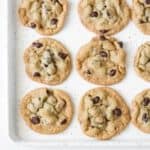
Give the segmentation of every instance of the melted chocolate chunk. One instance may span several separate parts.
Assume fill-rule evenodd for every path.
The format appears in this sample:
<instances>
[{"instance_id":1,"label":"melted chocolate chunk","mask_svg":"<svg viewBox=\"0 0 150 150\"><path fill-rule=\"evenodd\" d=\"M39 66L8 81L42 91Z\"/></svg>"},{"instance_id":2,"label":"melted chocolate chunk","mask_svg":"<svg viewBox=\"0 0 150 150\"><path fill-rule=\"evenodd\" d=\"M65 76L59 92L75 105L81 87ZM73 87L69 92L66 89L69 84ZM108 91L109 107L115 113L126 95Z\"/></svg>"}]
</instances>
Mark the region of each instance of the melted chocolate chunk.
<instances>
[{"instance_id":1,"label":"melted chocolate chunk","mask_svg":"<svg viewBox=\"0 0 150 150\"><path fill-rule=\"evenodd\" d=\"M38 42L34 42L31 44L37 48L40 48L44 45L42 43Z\"/></svg>"},{"instance_id":2,"label":"melted chocolate chunk","mask_svg":"<svg viewBox=\"0 0 150 150\"><path fill-rule=\"evenodd\" d=\"M150 103L150 98L149 97L145 97L143 101L143 106L148 106Z\"/></svg>"},{"instance_id":3,"label":"melted chocolate chunk","mask_svg":"<svg viewBox=\"0 0 150 150\"><path fill-rule=\"evenodd\" d=\"M142 117L142 120L147 123L149 121L149 117L147 113L144 113Z\"/></svg>"},{"instance_id":4,"label":"melted chocolate chunk","mask_svg":"<svg viewBox=\"0 0 150 150\"><path fill-rule=\"evenodd\" d=\"M121 116L122 112L120 108L116 108L112 111L113 115L114 115L118 117Z\"/></svg>"},{"instance_id":5,"label":"melted chocolate chunk","mask_svg":"<svg viewBox=\"0 0 150 150\"><path fill-rule=\"evenodd\" d=\"M110 70L109 75L111 76L115 76L116 75L116 71L117 70L114 69Z\"/></svg>"},{"instance_id":6,"label":"melted chocolate chunk","mask_svg":"<svg viewBox=\"0 0 150 150\"><path fill-rule=\"evenodd\" d=\"M110 18L111 15L109 11L107 11L107 16L109 16Z\"/></svg>"},{"instance_id":7,"label":"melted chocolate chunk","mask_svg":"<svg viewBox=\"0 0 150 150\"><path fill-rule=\"evenodd\" d=\"M99 53L101 57L107 57L108 56L106 52L104 51L100 51L100 53Z\"/></svg>"},{"instance_id":8,"label":"melted chocolate chunk","mask_svg":"<svg viewBox=\"0 0 150 150\"><path fill-rule=\"evenodd\" d=\"M51 23L52 25L56 25L58 21L56 18L52 18L54 19L51 19Z\"/></svg>"},{"instance_id":9,"label":"melted chocolate chunk","mask_svg":"<svg viewBox=\"0 0 150 150\"><path fill-rule=\"evenodd\" d=\"M118 43L121 48L123 48L123 42L121 41L119 42Z\"/></svg>"},{"instance_id":10,"label":"melted chocolate chunk","mask_svg":"<svg viewBox=\"0 0 150 150\"><path fill-rule=\"evenodd\" d=\"M69 55L62 52L59 52L58 55L59 56L63 59L67 59L65 58Z\"/></svg>"},{"instance_id":11,"label":"melted chocolate chunk","mask_svg":"<svg viewBox=\"0 0 150 150\"><path fill-rule=\"evenodd\" d=\"M49 66L46 64L43 65L47 68Z\"/></svg>"},{"instance_id":12,"label":"melted chocolate chunk","mask_svg":"<svg viewBox=\"0 0 150 150\"><path fill-rule=\"evenodd\" d=\"M100 30L100 33L104 34L108 32L110 30Z\"/></svg>"},{"instance_id":13,"label":"melted chocolate chunk","mask_svg":"<svg viewBox=\"0 0 150 150\"><path fill-rule=\"evenodd\" d=\"M54 3L59 3L59 1L57 0L53 0Z\"/></svg>"},{"instance_id":14,"label":"melted chocolate chunk","mask_svg":"<svg viewBox=\"0 0 150 150\"><path fill-rule=\"evenodd\" d=\"M139 20L140 25L141 24L145 23L145 21L141 20Z\"/></svg>"},{"instance_id":15,"label":"melted chocolate chunk","mask_svg":"<svg viewBox=\"0 0 150 150\"><path fill-rule=\"evenodd\" d=\"M32 28L36 28L36 24L35 23L31 23L30 26Z\"/></svg>"},{"instance_id":16,"label":"melted chocolate chunk","mask_svg":"<svg viewBox=\"0 0 150 150\"><path fill-rule=\"evenodd\" d=\"M104 9L105 8L108 6L104 5Z\"/></svg>"},{"instance_id":17,"label":"melted chocolate chunk","mask_svg":"<svg viewBox=\"0 0 150 150\"><path fill-rule=\"evenodd\" d=\"M40 123L40 118L37 116L33 117L29 120L33 123L31 124L34 124L35 125Z\"/></svg>"},{"instance_id":18,"label":"melted chocolate chunk","mask_svg":"<svg viewBox=\"0 0 150 150\"><path fill-rule=\"evenodd\" d=\"M146 5L147 4L150 4L150 0L145 0Z\"/></svg>"},{"instance_id":19,"label":"melted chocolate chunk","mask_svg":"<svg viewBox=\"0 0 150 150\"><path fill-rule=\"evenodd\" d=\"M88 69L85 73L89 75L91 75L93 73L89 70Z\"/></svg>"},{"instance_id":20,"label":"melted chocolate chunk","mask_svg":"<svg viewBox=\"0 0 150 150\"><path fill-rule=\"evenodd\" d=\"M105 41L106 40L105 36L101 35L100 38L100 40Z\"/></svg>"},{"instance_id":21,"label":"melted chocolate chunk","mask_svg":"<svg viewBox=\"0 0 150 150\"><path fill-rule=\"evenodd\" d=\"M35 77L40 77L41 76L39 72L36 72L32 75Z\"/></svg>"},{"instance_id":22,"label":"melted chocolate chunk","mask_svg":"<svg viewBox=\"0 0 150 150\"><path fill-rule=\"evenodd\" d=\"M99 14L95 11L91 12L90 16L93 17L97 17L98 15Z\"/></svg>"},{"instance_id":23,"label":"melted chocolate chunk","mask_svg":"<svg viewBox=\"0 0 150 150\"><path fill-rule=\"evenodd\" d=\"M100 98L101 97L97 96L93 98L92 99L93 104L97 104L100 100Z\"/></svg>"},{"instance_id":24,"label":"melted chocolate chunk","mask_svg":"<svg viewBox=\"0 0 150 150\"><path fill-rule=\"evenodd\" d=\"M60 122L62 125L67 123L67 119L66 118L64 119Z\"/></svg>"},{"instance_id":25,"label":"melted chocolate chunk","mask_svg":"<svg viewBox=\"0 0 150 150\"><path fill-rule=\"evenodd\" d=\"M47 95L50 95L48 96L52 95L52 91L51 91L47 89L46 91Z\"/></svg>"}]
</instances>

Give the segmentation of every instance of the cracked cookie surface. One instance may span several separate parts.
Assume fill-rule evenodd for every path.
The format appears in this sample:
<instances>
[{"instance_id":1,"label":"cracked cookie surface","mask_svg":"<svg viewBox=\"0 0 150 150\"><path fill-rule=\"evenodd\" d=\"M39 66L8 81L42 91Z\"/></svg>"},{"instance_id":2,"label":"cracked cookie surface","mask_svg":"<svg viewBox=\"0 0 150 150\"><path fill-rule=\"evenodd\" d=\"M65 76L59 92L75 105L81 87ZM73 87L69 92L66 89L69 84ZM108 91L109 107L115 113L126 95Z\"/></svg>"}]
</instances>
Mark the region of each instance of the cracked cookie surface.
<instances>
[{"instance_id":1,"label":"cracked cookie surface","mask_svg":"<svg viewBox=\"0 0 150 150\"><path fill-rule=\"evenodd\" d=\"M100 34L111 35L116 33L123 29L127 24L129 22L130 16L130 10L125 0L80 0L79 6L78 9L81 21L82 21L83 25L84 25L90 30L96 33Z\"/></svg>"},{"instance_id":2,"label":"cracked cookie surface","mask_svg":"<svg viewBox=\"0 0 150 150\"><path fill-rule=\"evenodd\" d=\"M66 129L69 125L71 121L73 112L72 104L69 95L64 92L60 90L53 90L45 88L38 88L40 89L36 89L26 94L22 99L20 107L20 111L23 118L26 123L30 128L36 132L43 134L53 134L61 132Z\"/></svg>"},{"instance_id":3,"label":"cracked cookie surface","mask_svg":"<svg viewBox=\"0 0 150 150\"><path fill-rule=\"evenodd\" d=\"M59 84L65 80L68 76L70 72L71 68L71 60L70 55L66 48L59 42L53 39L47 38L41 38L41 39L34 41L25 51L24 55L24 59L26 71L28 75L32 80L50 85L54 85Z\"/></svg>"},{"instance_id":4,"label":"cracked cookie surface","mask_svg":"<svg viewBox=\"0 0 150 150\"><path fill-rule=\"evenodd\" d=\"M90 42L85 45L81 47L77 55L76 62L76 66L78 71L83 78L88 81L92 83L97 84L107 85L114 84L122 80L124 77L126 73L126 69L125 64L126 55L123 49L123 43L116 40L116 39L109 37L103 36L99 36L101 37L96 37L91 40Z\"/></svg>"},{"instance_id":5,"label":"cracked cookie surface","mask_svg":"<svg viewBox=\"0 0 150 150\"><path fill-rule=\"evenodd\" d=\"M138 75L144 79L144 80L149 81L150 81L150 42L145 42L147 43L142 44L138 49L137 53L135 57L134 63L135 69Z\"/></svg>"},{"instance_id":6,"label":"cracked cookie surface","mask_svg":"<svg viewBox=\"0 0 150 150\"><path fill-rule=\"evenodd\" d=\"M39 33L45 35L52 35L60 31L64 24L65 18L67 14L67 0L22 0L22 2L20 6L18 11L21 22L24 26L30 27L34 29Z\"/></svg>"},{"instance_id":7,"label":"cracked cookie surface","mask_svg":"<svg viewBox=\"0 0 150 150\"><path fill-rule=\"evenodd\" d=\"M131 114L132 118L132 122L137 128L146 133L150 133L150 89L147 89L143 91L137 95L134 99L132 103L132 112Z\"/></svg>"},{"instance_id":8,"label":"cracked cookie surface","mask_svg":"<svg viewBox=\"0 0 150 150\"><path fill-rule=\"evenodd\" d=\"M104 87L100 88L96 88L88 91L82 98L80 103L79 112L78 118L82 129L85 134L91 137L98 138L96 139L102 140L106 140L111 138L120 133L128 124L130 120L130 116L128 107L120 95L114 90L110 88L107 88Z\"/></svg>"},{"instance_id":9,"label":"cracked cookie surface","mask_svg":"<svg viewBox=\"0 0 150 150\"><path fill-rule=\"evenodd\" d=\"M144 34L148 34L149 36L150 32L150 0L133 0L133 4L132 17L134 21L137 26Z\"/></svg>"}]
</instances>

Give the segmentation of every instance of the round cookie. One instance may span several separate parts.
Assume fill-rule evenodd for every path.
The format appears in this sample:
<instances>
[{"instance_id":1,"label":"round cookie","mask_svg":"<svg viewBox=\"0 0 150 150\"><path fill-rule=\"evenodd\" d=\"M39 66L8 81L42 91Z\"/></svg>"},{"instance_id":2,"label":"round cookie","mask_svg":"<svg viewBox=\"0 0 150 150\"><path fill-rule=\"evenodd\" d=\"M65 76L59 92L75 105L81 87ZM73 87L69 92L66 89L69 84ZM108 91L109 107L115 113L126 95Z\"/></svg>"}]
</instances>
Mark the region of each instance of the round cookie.
<instances>
[{"instance_id":1,"label":"round cookie","mask_svg":"<svg viewBox=\"0 0 150 150\"><path fill-rule=\"evenodd\" d=\"M96 37L94 38L88 43L80 48L80 50L77 55L76 62L77 69L81 76L86 80L95 84L107 85L114 84L122 80L124 77L126 73L126 69L125 64L126 55L123 49L123 43L118 41L114 38L103 36L99 36L101 37Z\"/></svg>"},{"instance_id":2,"label":"round cookie","mask_svg":"<svg viewBox=\"0 0 150 150\"><path fill-rule=\"evenodd\" d=\"M26 123L30 128L36 132L43 134L55 134L61 132L66 129L69 125L70 123L72 118L73 112L72 104L69 96L64 92L60 90L53 90L45 88L38 88L40 89L36 89L28 93L23 97L21 102L20 109L21 115Z\"/></svg>"},{"instance_id":3,"label":"round cookie","mask_svg":"<svg viewBox=\"0 0 150 150\"><path fill-rule=\"evenodd\" d=\"M96 88L89 91L83 96L80 105L78 118L82 129L84 133L88 136L93 137L100 140L106 140L111 138L123 131L128 124L130 120L130 116L128 107L121 96L114 90L110 88L103 87L101 88Z\"/></svg>"},{"instance_id":4,"label":"round cookie","mask_svg":"<svg viewBox=\"0 0 150 150\"><path fill-rule=\"evenodd\" d=\"M138 75L144 79L144 80L149 81L150 81L150 42L145 42L147 43L142 44L138 49L137 53L135 57L134 64L135 69Z\"/></svg>"},{"instance_id":5,"label":"round cookie","mask_svg":"<svg viewBox=\"0 0 150 150\"><path fill-rule=\"evenodd\" d=\"M22 2L19 8L18 12L21 22L24 26L33 28L34 29L39 33L43 35L52 35L60 31L64 24L65 18L67 14L68 4L67 0L22 0Z\"/></svg>"},{"instance_id":6,"label":"round cookie","mask_svg":"<svg viewBox=\"0 0 150 150\"><path fill-rule=\"evenodd\" d=\"M150 133L150 89L147 89L143 91L137 95L136 96L134 99L134 101L132 103L132 114L131 112L132 119L132 123L139 129L143 132L148 133Z\"/></svg>"},{"instance_id":7,"label":"round cookie","mask_svg":"<svg viewBox=\"0 0 150 150\"><path fill-rule=\"evenodd\" d=\"M80 0L78 10L81 21L88 29L96 33L100 34L111 35L116 33L123 29L128 23L130 18L130 10L125 0Z\"/></svg>"},{"instance_id":8,"label":"round cookie","mask_svg":"<svg viewBox=\"0 0 150 150\"><path fill-rule=\"evenodd\" d=\"M28 75L32 80L50 85L54 85L59 84L65 80L68 76L71 70L71 60L70 55L66 48L59 42L53 39L47 38L41 38L41 39L34 41L25 51L24 55L24 59L26 71Z\"/></svg>"},{"instance_id":9,"label":"round cookie","mask_svg":"<svg viewBox=\"0 0 150 150\"><path fill-rule=\"evenodd\" d=\"M133 20L138 28L145 34L148 34L149 36L150 32L150 0L133 0L133 4L132 15Z\"/></svg>"}]
</instances>

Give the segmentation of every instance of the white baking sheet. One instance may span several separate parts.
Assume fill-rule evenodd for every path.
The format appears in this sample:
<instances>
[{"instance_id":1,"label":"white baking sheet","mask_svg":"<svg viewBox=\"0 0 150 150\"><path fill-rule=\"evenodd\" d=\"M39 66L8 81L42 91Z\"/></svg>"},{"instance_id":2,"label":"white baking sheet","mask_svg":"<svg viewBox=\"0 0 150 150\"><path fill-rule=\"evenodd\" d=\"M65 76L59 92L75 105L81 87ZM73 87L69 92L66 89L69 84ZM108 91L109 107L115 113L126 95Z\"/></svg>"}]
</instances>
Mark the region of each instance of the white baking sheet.
<instances>
[{"instance_id":1,"label":"white baking sheet","mask_svg":"<svg viewBox=\"0 0 150 150\"><path fill-rule=\"evenodd\" d=\"M72 56L73 65L73 69L68 79L63 84L56 86L47 86L43 84L36 83L30 80L27 76L24 69L23 57L24 49L35 40L41 37L41 36L31 29L22 26L19 22L17 14L17 9L18 5L21 0L8 0L8 56L9 64L8 68L9 80L9 90L8 88L9 96L9 134L12 140L19 143L38 145L45 145L56 146L60 145L73 146L127 146L131 145L133 146L137 145L150 146L150 135L142 133L130 124L128 128L119 135L108 141L102 142L88 137L83 134L77 121L77 110L80 99L83 94L88 90L97 86L89 83L85 81L80 77L75 68L74 64L76 55L80 47L81 46L89 41L95 34L88 31L81 23L78 16L77 9L77 5L80 0L69 0L70 5L68 19L67 17L65 26L62 31L52 37L62 42L67 47L70 52ZM54 135L41 135L34 132L27 127L24 122L21 118L18 112L18 105L22 96L28 92L38 87L42 87L57 88L67 91L70 95L74 104L75 111L72 123L66 131L60 134ZM134 71L133 66L133 61L137 47L144 42L150 40L150 36L145 36L141 33L138 30L131 21L128 26L121 32L114 36L119 40L123 41L124 45L127 55L127 74L124 80L118 84L111 86L119 92L130 106L131 102L135 95L146 88L150 88L149 83L144 81L137 76ZM131 0L128 1L131 7Z\"/></svg>"}]
</instances>

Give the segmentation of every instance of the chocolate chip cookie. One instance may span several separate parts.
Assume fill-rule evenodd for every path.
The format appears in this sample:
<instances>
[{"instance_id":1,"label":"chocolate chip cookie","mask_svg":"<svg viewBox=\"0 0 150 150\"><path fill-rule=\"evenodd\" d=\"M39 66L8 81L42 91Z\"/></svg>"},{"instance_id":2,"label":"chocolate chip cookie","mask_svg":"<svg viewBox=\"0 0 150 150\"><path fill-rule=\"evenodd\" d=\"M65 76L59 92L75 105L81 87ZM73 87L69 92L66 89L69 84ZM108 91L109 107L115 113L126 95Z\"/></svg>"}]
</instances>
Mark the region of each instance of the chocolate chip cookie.
<instances>
[{"instance_id":1,"label":"chocolate chip cookie","mask_svg":"<svg viewBox=\"0 0 150 150\"><path fill-rule=\"evenodd\" d=\"M133 8L132 13L133 19L138 28L145 34L148 34L149 36L150 32L150 0L133 0Z\"/></svg>"},{"instance_id":2,"label":"chocolate chip cookie","mask_svg":"<svg viewBox=\"0 0 150 150\"><path fill-rule=\"evenodd\" d=\"M22 0L22 2L19 8L19 11L18 11L21 22L24 26L30 27L34 29L39 33L45 35L52 35L60 31L64 24L65 18L67 14L67 0Z\"/></svg>"},{"instance_id":3,"label":"chocolate chip cookie","mask_svg":"<svg viewBox=\"0 0 150 150\"><path fill-rule=\"evenodd\" d=\"M23 118L26 123L30 128L36 132L43 134L55 134L61 132L66 129L69 125L71 121L73 112L72 104L69 96L64 92L60 90L55 90L44 88L38 88L40 89L36 89L26 94L22 99L20 107L20 111Z\"/></svg>"},{"instance_id":4,"label":"chocolate chip cookie","mask_svg":"<svg viewBox=\"0 0 150 150\"><path fill-rule=\"evenodd\" d=\"M144 80L149 81L150 81L150 42L145 42L147 43L142 44L138 49L134 62L135 69L138 75L144 79Z\"/></svg>"},{"instance_id":5,"label":"chocolate chip cookie","mask_svg":"<svg viewBox=\"0 0 150 150\"><path fill-rule=\"evenodd\" d=\"M116 33L123 29L127 24L129 22L130 16L130 10L125 0L80 0L79 6L78 9L81 21L82 21L83 25L84 25L90 30L96 33L100 34L111 35Z\"/></svg>"},{"instance_id":6,"label":"chocolate chip cookie","mask_svg":"<svg viewBox=\"0 0 150 150\"><path fill-rule=\"evenodd\" d=\"M120 133L128 124L130 120L130 116L128 107L120 95L114 90L110 88L107 88L103 87L101 88L96 88L89 91L83 96L81 101L80 103L79 114L78 118L82 129L85 134L91 137L98 138L96 139L102 140L106 140L111 138Z\"/></svg>"},{"instance_id":7,"label":"chocolate chip cookie","mask_svg":"<svg viewBox=\"0 0 150 150\"><path fill-rule=\"evenodd\" d=\"M71 59L69 53L65 47L59 42L53 39L47 38L41 38L41 39L34 41L25 51L24 55L24 59L26 71L28 75L32 80L50 85L54 85L59 84L65 80L68 76L70 72L71 68Z\"/></svg>"},{"instance_id":8,"label":"chocolate chip cookie","mask_svg":"<svg viewBox=\"0 0 150 150\"><path fill-rule=\"evenodd\" d=\"M125 61L126 55L123 49L123 42L118 41L112 37L100 36L101 37L96 37L91 40L90 42L85 45L81 47L79 52L77 55L76 63L77 69L81 76L86 80L95 84L107 85L114 84L122 80L124 77L126 73Z\"/></svg>"},{"instance_id":9,"label":"chocolate chip cookie","mask_svg":"<svg viewBox=\"0 0 150 150\"><path fill-rule=\"evenodd\" d=\"M150 133L150 89L147 89L145 90L140 93L135 97L133 102L132 105L132 112L131 114L132 118L132 122L137 128L146 133Z\"/></svg>"}]
</instances>

